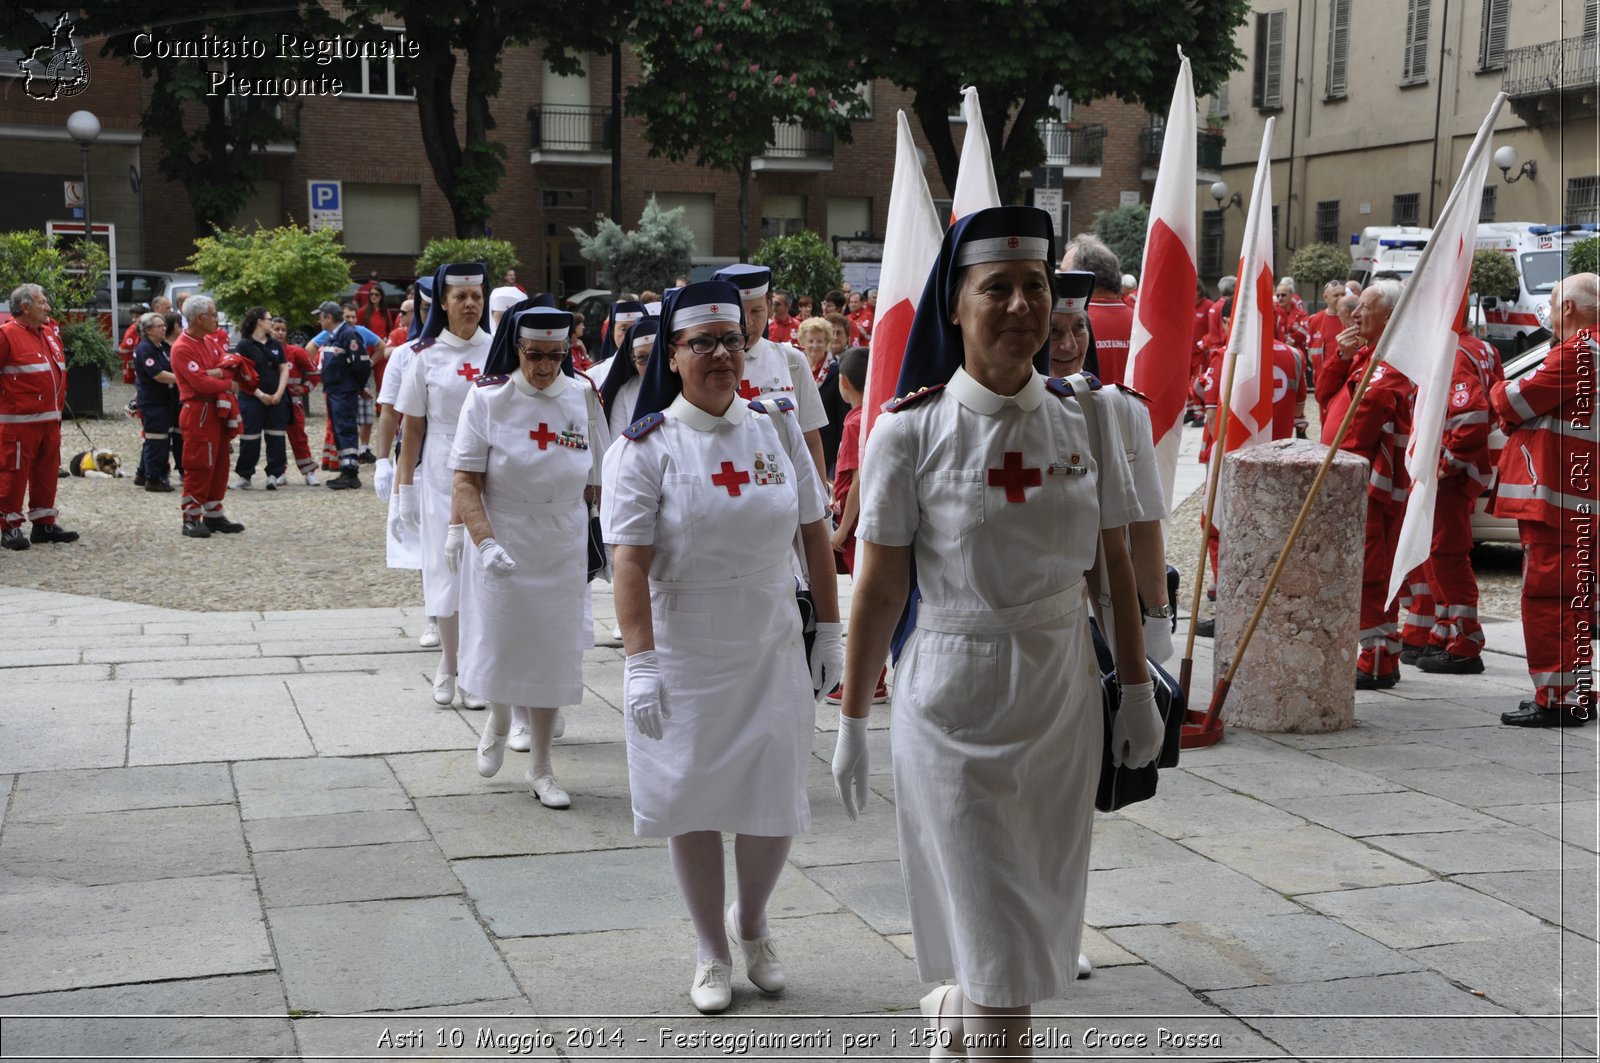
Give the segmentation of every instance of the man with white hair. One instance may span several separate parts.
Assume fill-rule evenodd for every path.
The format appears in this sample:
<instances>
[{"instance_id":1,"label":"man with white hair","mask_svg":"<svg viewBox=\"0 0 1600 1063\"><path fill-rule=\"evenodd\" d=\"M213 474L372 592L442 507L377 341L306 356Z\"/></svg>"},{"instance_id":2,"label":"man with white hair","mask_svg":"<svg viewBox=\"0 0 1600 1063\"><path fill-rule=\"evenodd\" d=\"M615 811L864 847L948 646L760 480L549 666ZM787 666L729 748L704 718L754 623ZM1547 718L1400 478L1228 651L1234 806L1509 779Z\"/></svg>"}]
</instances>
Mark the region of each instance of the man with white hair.
<instances>
[{"instance_id":1,"label":"man with white hair","mask_svg":"<svg viewBox=\"0 0 1600 1063\"><path fill-rule=\"evenodd\" d=\"M229 520L223 513L223 501L228 485L230 447L225 426L226 417L217 406L217 398L235 387L219 364L220 356L210 338L218 329L218 314L212 298L196 294L184 300L183 312L187 325L175 342L170 357L172 370L177 378L181 405L179 422L183 438L182 534L188 537L207 538L214 532L231 533L243 532L245 526Z\"/></svg>"},{"instance_id":2,"label":"man with white hair","mask_svg":"<svg viewBox=\"0 0 1600 1063\"><path fill-rule=\"evenodd\" d=\"M63 349L50 317L51 305L40 285L24 283L9 294L12 320L0 327L0 530L0 546L13 550L27 550L32 543L62 543L77 540L78 534L58 527L55 503L60 451L60 424L66 384L66 367ZM24 536L20 527L25 518L33 523L30 536ZM31 506L24 511L24 497Z\"/></svg>"},{"instance_id":3,"label":"man with white hair","mask_svg":"<svg viewBox=\"0 0 1600 1063\"><path fill-rule=\"evenodd\" d=\"M1538 368L1514 381L1496 383L1490 390L1490 405L1509 436L1500 458L1495 514L1516 519L1525 554L1522 612L1528 666L1536 696L1501 716L1503 724L1526 727L1582 726L1594 715L1593 650L1595 606L1596 436L1596 333L1600 318L1600 276L1586 272L1563 279L1551 294L1546 323L1556 342Z\"/></svg>"}]
</instances>

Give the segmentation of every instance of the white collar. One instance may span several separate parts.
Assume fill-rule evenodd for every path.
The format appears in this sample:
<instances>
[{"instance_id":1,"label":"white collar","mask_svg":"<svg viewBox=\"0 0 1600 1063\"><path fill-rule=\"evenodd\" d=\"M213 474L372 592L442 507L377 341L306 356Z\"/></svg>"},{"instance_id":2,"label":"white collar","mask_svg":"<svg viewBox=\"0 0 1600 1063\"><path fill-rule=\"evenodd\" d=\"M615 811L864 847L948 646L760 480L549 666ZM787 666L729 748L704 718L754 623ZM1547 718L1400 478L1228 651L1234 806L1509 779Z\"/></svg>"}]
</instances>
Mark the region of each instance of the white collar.
<instances>
[{"instance_id":1,"label":"white collar","mask_svg":"<svg viewBox=\"0 0 1600 1063\"><path fill-rule=\"evenodd\" d=\"M1006 406L1014 406L1030 412L1038 408L1043 400L1045 392L1045 378L1033 371L1022 389L1013 396L1001 396L972 378L963 367L958 369L947 385L947 390L964 406L976 413L989 416L996 414Z\"/></svg>"},{"instance_id":2,"label":"white collar","mask_svg":"<svg viewBox=\"0 0 1600 1063\"><path fill-rule=\"evenodd\" d=\"M456 347L466 347L474 344L478 335L486 335L481 328L475 329L474 336L468 339L463 339L452 332L447 327L438 334L438 341L446 345Z\"/></svg>"},{"instance_id":3,"label":"white collar","mask_svg":"<svg viewBox=\"0 0 1600 1063\"><path fill-rule=\"evenodd\" d=\"M554 398L560 396L570 384L569 378L563 373L558 371L556 378L547 388L540 389L529 380L523 372L519 363L518 367L512 371L511 376L513 384L520 393L526 395L541 395L545 397Z\"/></svg>"},{"instance_id":4,"label":"white collar","mask_svg":"<svg viewBox=\"0 0 1600 1063\"><path fill-rule=\"evenodd\" d=\"M705 432L711 431L723 425L740 425L748 411L748 406L736 397L726 412L720 416L711 414L696 406L681 393L668 407L667 412L695 430Z\"/></svg>"}]
</instances>

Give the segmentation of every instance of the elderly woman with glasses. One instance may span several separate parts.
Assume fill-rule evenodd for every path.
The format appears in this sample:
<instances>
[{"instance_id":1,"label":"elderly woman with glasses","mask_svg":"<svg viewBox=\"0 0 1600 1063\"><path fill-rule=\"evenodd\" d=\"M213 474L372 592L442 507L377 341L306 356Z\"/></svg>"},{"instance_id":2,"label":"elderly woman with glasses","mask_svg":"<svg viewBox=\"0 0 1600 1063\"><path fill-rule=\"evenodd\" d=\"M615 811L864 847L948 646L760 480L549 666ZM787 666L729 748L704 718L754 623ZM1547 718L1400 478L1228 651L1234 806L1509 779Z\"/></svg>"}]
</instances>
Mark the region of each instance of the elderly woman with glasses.
<instances>
[{"instance_id":1,"label":"elderly woman with glasses","mask_svg":"<svg viewBox=\"0 0 1600 1063\"><path fill-rule=\"evenodd\" d=\"M139 470L146 492L169 493L175 489L170 482L169 454L181 452L181 438L177 427L178 405L177 379L171 369L167 321L162 313L148 312L139 317L136 323L141 339L133 354L137 406L143 426L144 439ZM173 450L173 436L178 436L177 449Z\"/></svg>"},{"instance_id":2,"label":"elderly woman with glasses","mask_svg":"<svg viewBox=\"0 0 1600 1063\"><path fill-rule=\"evenodd\" d=\"M767 994L782 991L786 978L769 935L766 909L795 835L811 826L806 789L818 690L830 690L841 662L837 599L820 482L789 399L745 401L738 395L748 339L737 287L712 280L669 293L632 424L605 460L601 523L613 553L615 597L625 650L624 714L635 833L664 839L699 941L691 1001L702 1012L724 1011L732 1001L730 941L740 947L750 981ZM798 532L812 574L818 629L809 666L789 559ZM735 834L736 902L725 911L723 832Z\"/></svg>"},{"instance_id":3,"label":"elderly woman with glasses","mask_svg":"<svg viewBox=\"0 0 1600 1063\"><path fill-rule=\"evenodd\" d=\"M454 484L453 504L476 550L466 551L460 566L461 683L489 702L490 709L478 750L478 770L486 778L498 773L511 730L513 708L521 710L531 731L531 762L525 778L533 794L546 808L567 809L572 801L555 779L550 754L559 707L582 701L582 653L593 640L583 623L588 502L596 489L598 461L610 439L590 382L572 370L570 356L571 313L541 307L504 314L484 374L464 399L449 459Z\"/></svg>"}]
</instances>

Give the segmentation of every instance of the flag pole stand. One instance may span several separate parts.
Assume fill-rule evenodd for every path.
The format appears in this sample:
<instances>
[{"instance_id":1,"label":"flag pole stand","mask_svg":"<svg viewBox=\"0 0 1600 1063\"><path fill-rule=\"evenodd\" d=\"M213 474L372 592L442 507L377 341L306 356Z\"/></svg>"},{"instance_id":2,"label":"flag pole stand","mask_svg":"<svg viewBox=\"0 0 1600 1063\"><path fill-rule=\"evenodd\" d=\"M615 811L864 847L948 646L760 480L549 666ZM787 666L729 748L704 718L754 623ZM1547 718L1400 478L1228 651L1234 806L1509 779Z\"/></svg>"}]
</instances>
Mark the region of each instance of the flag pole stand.
<instances>
[{"instance_id":1,"label":"flag pole stand","mask_svg":"<svg viewBox=\"0 0 1600 1063\"><path fill-rule=\"evenodd\" d=\"M1255 631L1309 515L1310 510L1352 424L1362 398L1372 376L1380 361L1375 352L1366 365L1332 444L1328 446L1326 454L1246 626L1237 649L1224 676L1217 682L1208 710L1202 714L1191 713L1201 717L1198 727L1202 733L1212 727L1221 728L1220 712Z\"/></svg>"}]
</instances>

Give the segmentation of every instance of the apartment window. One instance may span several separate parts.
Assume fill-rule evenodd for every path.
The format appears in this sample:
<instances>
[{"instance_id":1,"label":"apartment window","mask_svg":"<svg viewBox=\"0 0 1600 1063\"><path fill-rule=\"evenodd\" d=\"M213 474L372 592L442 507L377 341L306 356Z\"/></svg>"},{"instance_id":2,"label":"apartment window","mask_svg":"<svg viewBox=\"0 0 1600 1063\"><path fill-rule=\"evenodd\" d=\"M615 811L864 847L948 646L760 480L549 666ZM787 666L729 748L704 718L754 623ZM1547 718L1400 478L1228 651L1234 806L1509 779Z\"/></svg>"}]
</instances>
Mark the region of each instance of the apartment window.
<instances>
[{"instance_id":1,"label":"apartment window","mask_svg":"<svg viewBox=\"0 0 1600 1063\"><path fill-rule=\"evenodd\" d=\"M1493 185L1487 185L1483 188L1480 205L1479 223L1486 223L1495 221L1497 198L1497 188Z\"/></svg>"},{"instance_id":2,"label":"apartment window","mask_svg":"<svg viewBox=\"0 0 1600 1063\"><path fill-rule=\"evenodd\" d=\"M1282 109L1283 60L1285 41L1286 9L1257 14L1255 29L1255 62L1253 76L1252 105L1262 111Z\"/></svg>"},{"instance_id":3,"label":"apartment window","mask_svg":"<svg viewBox=\"0 0 1600 1063\"><path fill-rule=\"evenodd\" d=\"M797 234L804 228L803 197L798 195L773 195L762 196L761 235L763 239Z\"/></svg>"},{"instance_id":4,"label":"apartment window","mask_svg":"<svg viewBox=\"0 0 1600 1063\"><path fill-rule=\"evenodd\" d=\"M1316 205L1316 241L1322 243L1338 243L1340 228L1339 220L1340 203L1337 199L1336 200L1318 201Z\"/></svg>"},{"instance_id":5,"label":"apartment window","mask_svg":"<svg viewBox=\"0 0 1600 1063\"><path fill-rule=\"evenodd\" d=\"M1565 223L1591 223L1600 222L1600 176L1588 176L1568 179L1567 185L1564 218Z\"/></svg>"},{"instance_id":6,"label":"apartment window","mask_svg":"<svg viewBox=\"0 0 1600 1063\"><path fill-rule=\"evenodd\" d=\"M714 195L710 193L678 193L660 192L654 194L659 207L664 211L681 207L685 209L684 220L695 237L692 257L702 258L714 255L715 209Z\"/></svg>"},{"instance_id":7,"label":"apartment window","mask_svg":"<svg viewBox=\"0 0 1600 1063\"><path fill-rule=\"evenodd\" d=\"M587 212L592 210L593 191L587 189L547 188L541 190L541 205L548 210L580 211Z\"/></svg>"},{"instance_id":8,"label":"apartment window","mask_svg":"<svg viewBox=\"0 0 1600 1063\"><path fill-rule=\"evenodd\" d=\"M1210 99L1208 107L1208 117L1215 118L1229 118L1229 84L1225 82L1217 88L1215 93Z\"/></svg>"},{"instance_id":9,"label":"apartment window","mask_svg":"<svg viewBox=\"0 0 1600 1063\"><path fill-rule=\"evenodd\" d=\"M1331 0L1326 79L1324 99L1343 99L1347 94L1347 71L1350 19L1350 0Z\"/></svg>"},{"instance_id":10,"label":"apartment window","mask_svg":"<svg viewBox=\"0 0 1600 1063\"><path fill-rule=\"evenodd\" d=\"M343 185L344 246L349 253L418 255L422 249L420 218L420 188L415 185L383 184L358 184L345 181Z\"/></svg>"},{"instance_id":11,"label":"apartment window","mask_svg":"<svg viewBox=\"0 0 1600 1063\"><path fill-rule=\"evenodd\" d=\"M1478 69L1483 71L1504 69L1506 63L1507 38L1509 25L1510 0L1482 0L1480 30Z\"/></svg>"},{"instance_id":12,"label":"apartment window","mask_svg":"<svg viewBox=\"0 0 1600 1063\"><path fill-rule=\"evenodd\" d=\"M1426 84L1428 77L1427 53L1430 28L1431 0L1408 0L1406 28L1401 79L1401 86Z\"/></svg>"},{"instance_id":13,"label":"apartment window","mask_svg":"<svg viewBox=\"0 0 1600 1063\"><path fill-rule=\"evenodd\" d=\"M1404 194L1396 194L1393 199L1391 225L1418 225L1420 216L1420 193L1408 193Z\"/></svg>"},{"instance_id":14,"label":"apartment window","mask_svg":"<svg viewBox=\"0 0 1600 1063\"><path fill-rule=\"evenodd\" d=\"M835 237L851 238L862 232L871 232L871 197L829 197L827 201L827 230L824 236L831 241Z\"/></svg>"},{"instance_id":15,"label":"apartment window","mask_svg":"<svg viewBox=\"0 0 1600 1063\"><path fill-rule=\"evenodd\" d=\"M1225 230L1225 211L1220 209L1202 210L1197 265L1200 274L1207 276L1219 275L1223 273L1223 249Z\"/></svg>"},{"instance_id":16,"label":"apartment window","mask_svg":"<svg viewBox=\"0 0 1600 1063\"><path fill-rule=\"evenodd\" d=\"M415 98L415 92L407 71L407 61L390 58L348 59L335 65L339 76L344 82L346 95L382 98ZM404 48L405 32L403 28L382 27L382 40L396 51Z\"/></svg>"}]
</instances>

